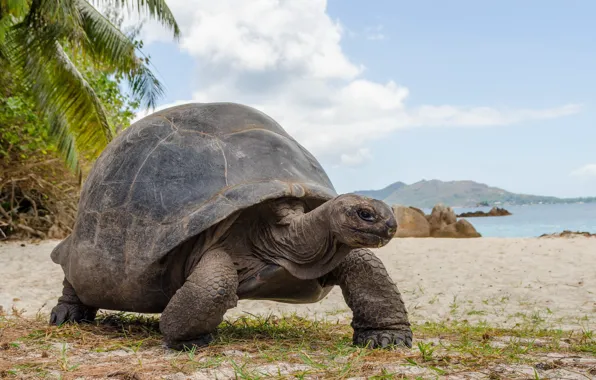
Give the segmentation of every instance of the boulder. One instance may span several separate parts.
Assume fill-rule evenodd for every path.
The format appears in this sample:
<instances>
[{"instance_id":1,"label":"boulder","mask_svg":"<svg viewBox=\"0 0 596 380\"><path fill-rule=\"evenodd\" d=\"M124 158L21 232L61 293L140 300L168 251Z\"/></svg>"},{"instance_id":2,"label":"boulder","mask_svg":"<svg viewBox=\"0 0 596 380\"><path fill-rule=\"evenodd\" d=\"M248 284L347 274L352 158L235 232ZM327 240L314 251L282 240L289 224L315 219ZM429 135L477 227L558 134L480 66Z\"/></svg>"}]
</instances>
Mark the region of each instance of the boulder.
<instances>
[{"instance_id":1,"label":"boulder","mask_svg":"<svg viewBox=\"0 0 596 380\"><path fill-rule=\"evenodd\" d=\"M430 226L422 211L414 208L401 205L393 205L392 208L398 223L398 228L394 236L402 238L407 237L430 237Z\"/></svg>"},{"instance_id":2,"label":"boulder","mask_svg":"<svg viewBox=\"0 0 596 380\"><path fill-rule=\"evenodd\" d=\"M447 207L442 204L438 204L433 207L431 214L426 216L430 226L431 237L434 231L438 231L443 229L447 226L457 223L457 218L455 213L451 207Z\"/></svg>"},{"instance_id":3,"label":"boulder","mask_svg":"<svg viewBox=\"0 0 596 380\"><path fill-rule=\"evenodd\" d=\"M409 208L421 214L426 220L426 216L424 212L424 211L418 208L413 206L409 206Z\"/></svg>"},{"instance_id":4,"label":"boulder","mask_svg":"<svg viewBox=\"0 0 596 380\"><path fill-rule=\"evenodd\" d=\"M585 231L576 231L564 230L564 231L557 233L547 234L543 234L538 237L543 238L568 238L579 237L596 238L596 233L592 233Z\"/></svg>"},{"instance_id":5,"label":"boulder","mask_svg":"<svg viewBox=\"0 0 596 380\"><path fill-rule=\"evenodd\" d=\"M493 207L488 213L489 216L504 216L511 215L511 213L507 210L503 208L495 207Z\"/></svg>"},{"instance_id":6,"label":"boulder","mask_svg":"<svg viewBox=\"0 0 596 380\"><path fill-rule=\"evenodd\" d=\"M511 215L511 213L507 210L503 208L495 207L494 207L488 212L478 211L468 212L457 215L459 217L485 217L500 216L504 216Z\"/></svg>"},{"instance_id":7,"label":"boulder","mask_svg":"<svg viewBox=\"0 0 596 380\"><path fill-rule=\"evenodd\" d=\"M432 237L439 238L474 238L481 237L481 234L477 232L471 223L464 219L461 219L456 222L445 226L438 230L434 230L431 235Z\"/></svg>"}]
</instances>

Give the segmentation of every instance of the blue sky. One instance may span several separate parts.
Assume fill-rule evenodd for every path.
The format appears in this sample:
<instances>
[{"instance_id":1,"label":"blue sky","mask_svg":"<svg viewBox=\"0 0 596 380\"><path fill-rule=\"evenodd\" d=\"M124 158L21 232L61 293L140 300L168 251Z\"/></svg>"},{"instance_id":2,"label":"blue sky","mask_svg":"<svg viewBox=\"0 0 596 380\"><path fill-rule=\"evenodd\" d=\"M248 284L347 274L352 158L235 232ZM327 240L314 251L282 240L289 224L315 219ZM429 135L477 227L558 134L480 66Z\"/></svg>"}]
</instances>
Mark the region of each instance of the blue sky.
<instances>
[{"instance_id":1,"label":"blue sky","mask_svg":"<svg viewBox=\"0 0 596 380\"><path fill-rule=\"evenodd\" d=\"M412 183L423 179L474 180L516 192L561 196L596 196L596 27L592 16L596 13L596 2L590 1L385 1L304 0L298 7L286 1L223 1L216 5L200 0L169 0L169 4L182 27L183 37L179 43L152 22L144 29L145 48L168 91L161 104L165 106L187 101L236 101L253 105L276 118L282 125L319 158L339 192L383 187L397 180Z\"/></svg>"}]
</instances>

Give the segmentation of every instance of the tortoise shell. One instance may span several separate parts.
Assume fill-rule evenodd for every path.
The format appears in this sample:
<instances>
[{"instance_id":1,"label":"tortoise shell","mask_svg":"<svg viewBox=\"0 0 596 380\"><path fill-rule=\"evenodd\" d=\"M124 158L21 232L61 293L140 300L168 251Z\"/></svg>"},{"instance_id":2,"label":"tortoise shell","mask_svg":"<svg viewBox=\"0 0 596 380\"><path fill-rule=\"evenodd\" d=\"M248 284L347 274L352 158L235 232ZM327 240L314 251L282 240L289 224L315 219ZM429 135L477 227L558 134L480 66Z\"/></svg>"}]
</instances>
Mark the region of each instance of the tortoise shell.
<instances>
[{"instance_id":1,"label":"tortoise shell","mask_svg":"<svg viewBox=\"0 0 596 380\"><path fill-rule=\"evenodd\" d=\"M83 186L79 203L77 218L72 234L59 244L51 254L53 261L63 266L67 277L78 270L92 276L92 270L109 272L103 276L142 275L147 279L159 271L159 263L172 249L225 219L233 213L264 201L282 197L293 197L307 199L314 207L336 196L336 191L319 162L272 118L254 108L234 103L192 103L164 109L139 120L126 129L109 144L96 161Z\"/></svg>"}]
</instances>

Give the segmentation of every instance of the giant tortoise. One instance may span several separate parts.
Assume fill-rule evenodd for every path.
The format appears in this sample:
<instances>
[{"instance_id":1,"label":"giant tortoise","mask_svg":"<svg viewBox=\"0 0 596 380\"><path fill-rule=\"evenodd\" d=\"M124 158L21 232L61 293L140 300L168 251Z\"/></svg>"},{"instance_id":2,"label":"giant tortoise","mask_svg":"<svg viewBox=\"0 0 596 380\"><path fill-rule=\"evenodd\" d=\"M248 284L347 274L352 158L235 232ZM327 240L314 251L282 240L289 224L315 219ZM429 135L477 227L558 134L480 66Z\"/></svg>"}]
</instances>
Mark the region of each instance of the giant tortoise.
<instances>
[{"instance_id":1,"label":"giant tortoise","mask_svg":"<svg viewBox=\"0 0 596 380\"><path fill-rule=\"evenodd\" d=\"M161 313L159 326L166 346L177 350L209 344L228 309L235 307L239 299L271 300L288 303L313 303L322 299L338 284L352 313L353 343L374 348L412 344L412 331L400 293L381 262L370 249L386 245L395 234L397 223L391 209L383 202L354 194L338 195L319 162L272 118L254 108L234 103L191 103L158 111L134 123L111 142L96 161L82 189L77 217L72 233L52 251L50 258L64 270L63 293L50 315L50 323L93 321L99 309L146 313Z\"/></svg>"}]
</instances>

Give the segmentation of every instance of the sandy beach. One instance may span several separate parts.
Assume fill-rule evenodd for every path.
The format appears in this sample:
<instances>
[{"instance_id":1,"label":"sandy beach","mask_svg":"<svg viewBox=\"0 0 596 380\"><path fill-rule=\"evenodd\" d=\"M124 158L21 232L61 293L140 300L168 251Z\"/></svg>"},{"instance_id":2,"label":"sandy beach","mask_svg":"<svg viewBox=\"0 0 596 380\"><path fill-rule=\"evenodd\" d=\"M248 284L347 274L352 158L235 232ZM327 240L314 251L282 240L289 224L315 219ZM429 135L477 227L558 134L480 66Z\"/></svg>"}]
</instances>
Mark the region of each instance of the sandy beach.
<instances>
[{"instance_id":1,"label":"sandy beach","mask_svg":"<svg viewBox=\"0 0 596 380\"><path fill-rule=\"evenodd\" d=\"M509 326L520 322L539 319L554 328L571 329L595 329L596 310L596 238L537 238L423 239L394 239L388 246L375 250L401 291L412 321L416 322L445 320L456 318L472 321L485 321L502 326ZM12 242L0 243L0 304L5 312L11 314L13 307L27 315L48 314L61 293L62 270L49 257L51 250L59 241L45 241L40 243ZM228 312L227 317L231 318L247 313L265 315L291 313L318 318L349 320L351 313L344 302L340 289L336 287L327 298L316 304L294 305L262 301L240 301L238 306Z\"/></svg>"}]
</instances>

